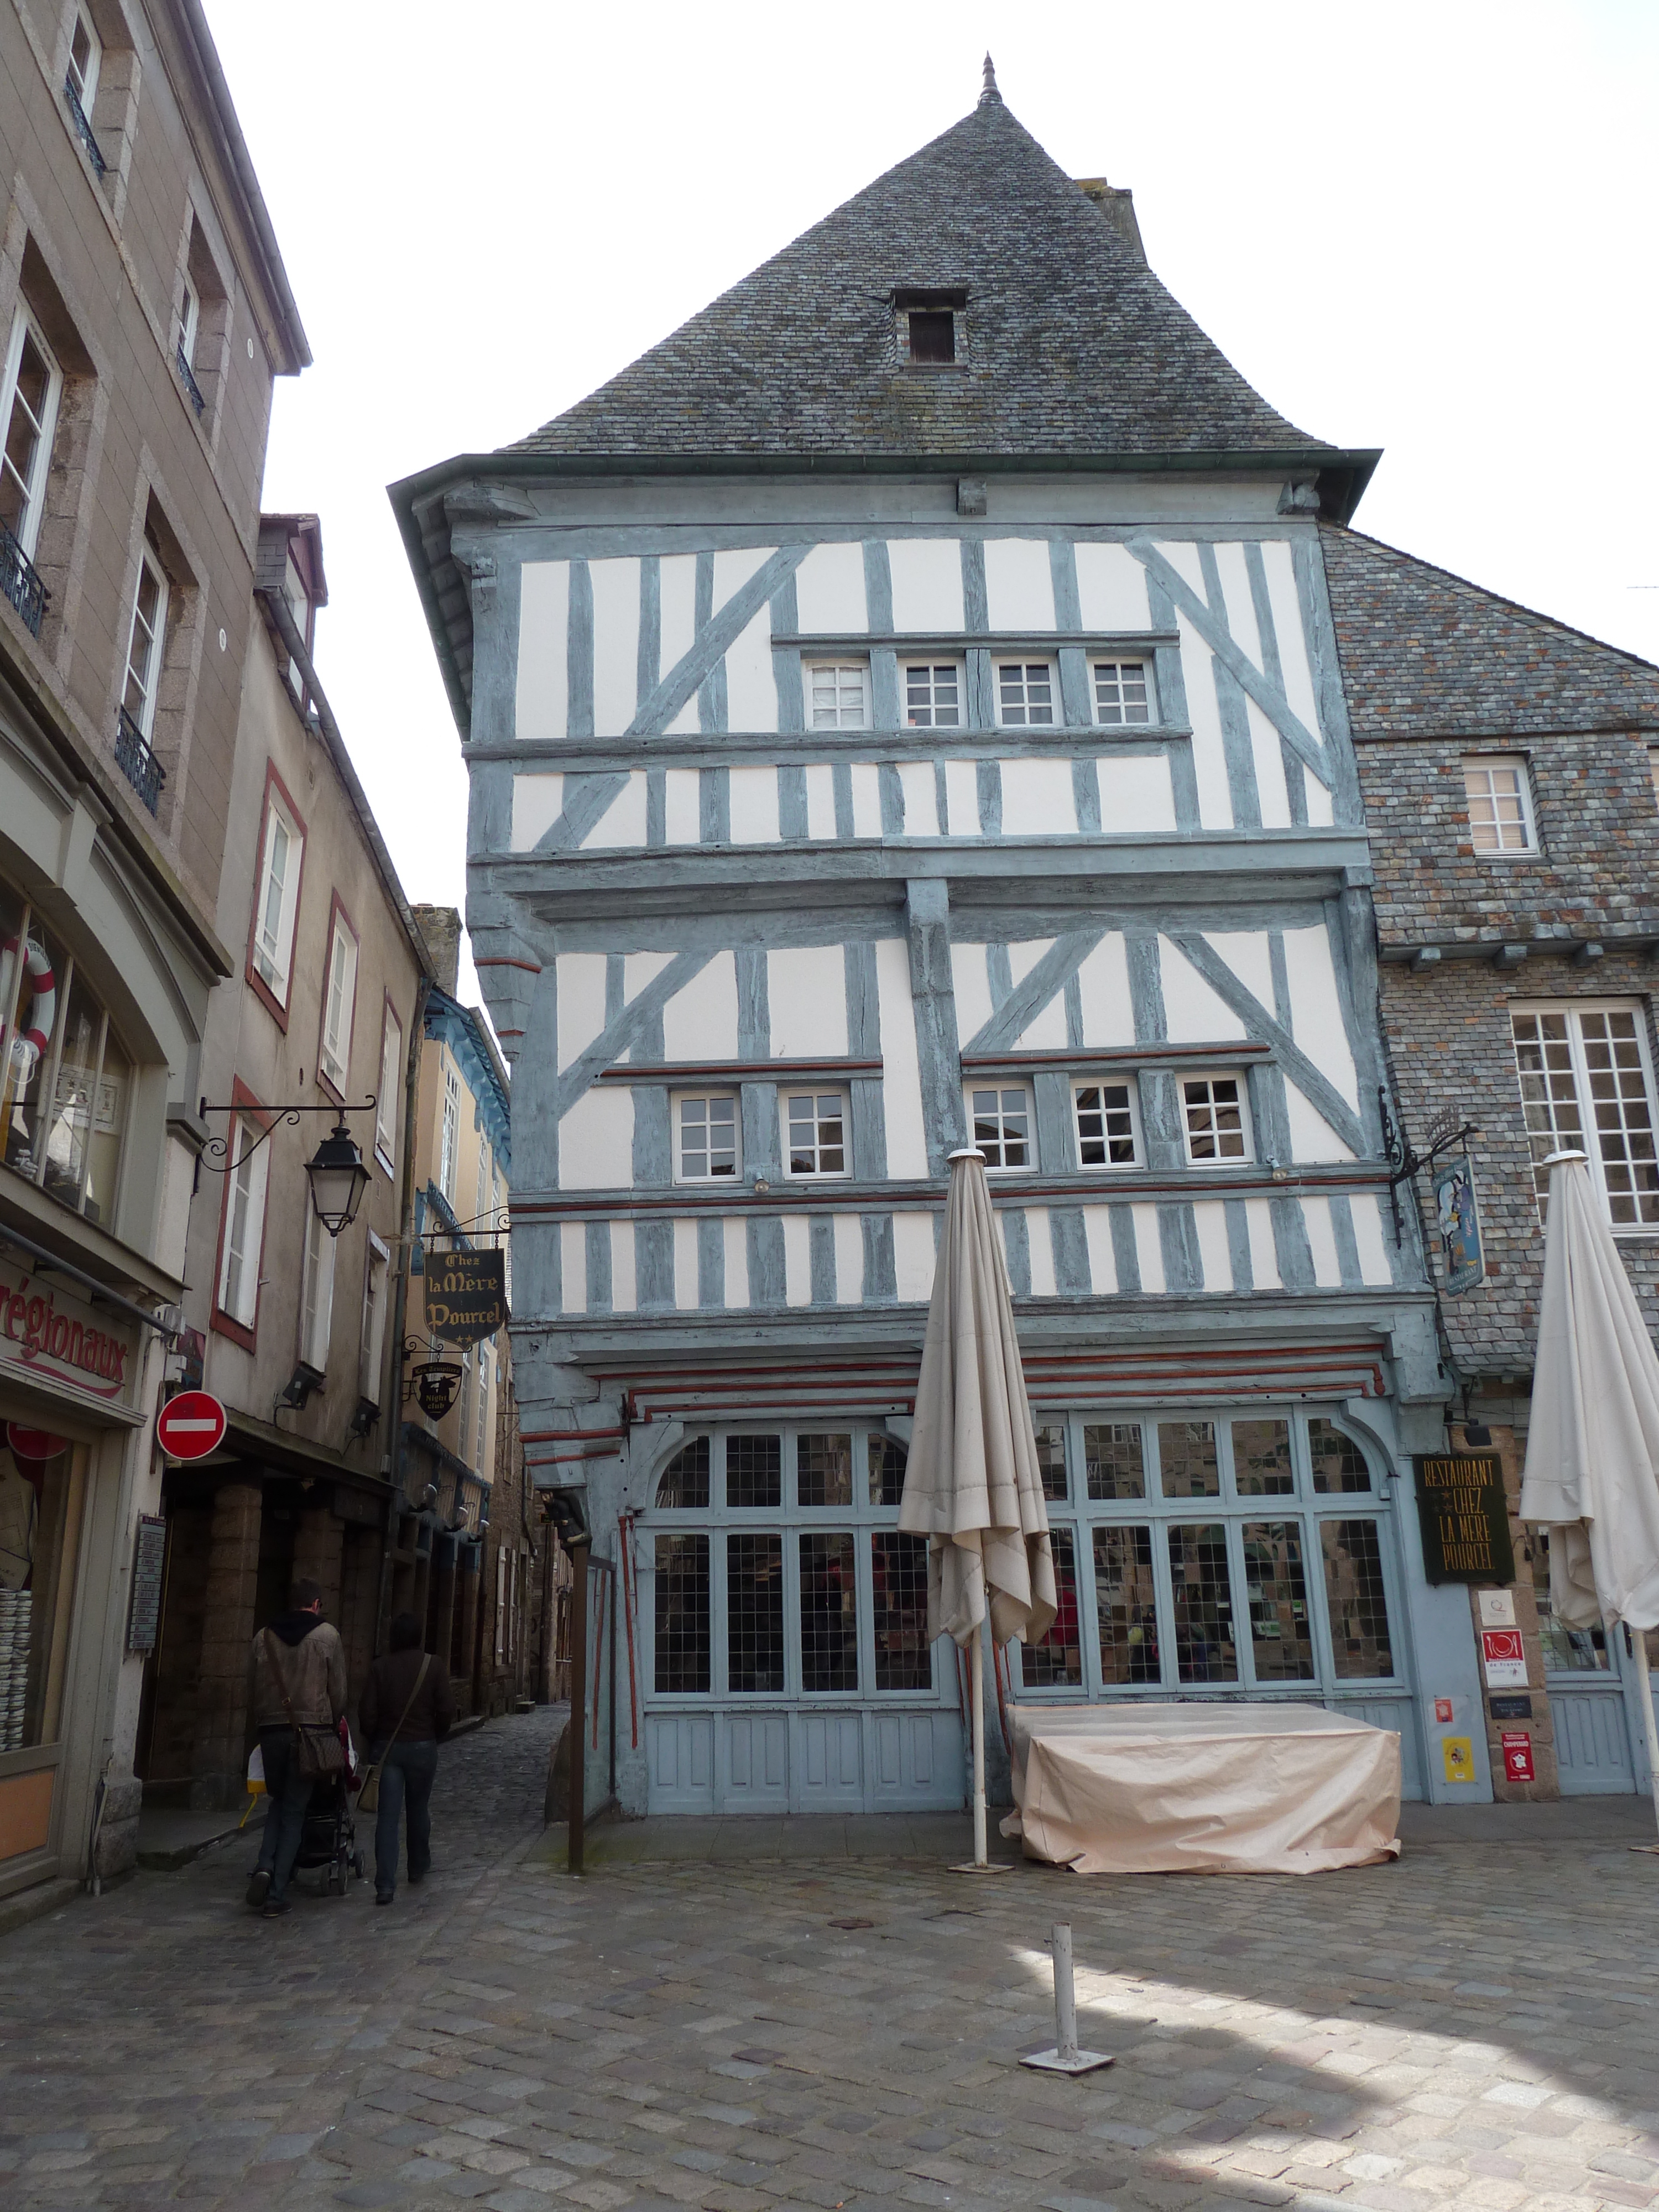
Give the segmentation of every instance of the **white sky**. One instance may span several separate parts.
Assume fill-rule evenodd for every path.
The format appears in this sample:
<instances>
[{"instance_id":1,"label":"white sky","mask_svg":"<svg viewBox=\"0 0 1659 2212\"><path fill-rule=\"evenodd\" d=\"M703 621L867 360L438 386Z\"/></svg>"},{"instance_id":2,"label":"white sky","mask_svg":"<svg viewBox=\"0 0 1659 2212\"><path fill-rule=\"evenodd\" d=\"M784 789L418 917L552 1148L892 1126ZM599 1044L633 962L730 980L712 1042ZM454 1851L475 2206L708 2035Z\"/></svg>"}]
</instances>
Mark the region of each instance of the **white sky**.
<instances>
[{"instance_id":1,"label":"white sky","mask_svg":"<svg viewBox=\"0 0 1659 2212\"><path fill-rule=\"evenodd\" d=\"M331 604L319 623L318 665L411 898L464 904L465 784L455 732L384 486L447 456L504 444L567 407L855 191L971 107L988 44L1008 106L1068 172L1131 185L1152 268L1240 369L1291 421L1334 442L1387 448L1357 526L1563 620L1659 660L1659 443L1653 438L1659 230L1659 9L1648 0L1163 1L1158 5L840 0L832 7L633 5L290 0L276 12L237 0L206 3L317 363L278 389L264 503L321 514Z\"/></svg>"}]
</instances>

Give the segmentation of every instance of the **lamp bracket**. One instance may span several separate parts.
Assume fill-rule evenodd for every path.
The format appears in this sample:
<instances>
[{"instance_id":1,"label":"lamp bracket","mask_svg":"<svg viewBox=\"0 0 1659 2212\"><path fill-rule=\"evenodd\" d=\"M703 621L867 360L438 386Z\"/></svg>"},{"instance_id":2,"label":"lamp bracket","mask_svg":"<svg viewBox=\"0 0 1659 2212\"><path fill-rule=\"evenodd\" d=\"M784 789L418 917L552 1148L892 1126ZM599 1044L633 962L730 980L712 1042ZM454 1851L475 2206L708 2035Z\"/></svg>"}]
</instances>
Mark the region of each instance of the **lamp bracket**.
<instances>
[{"instance_id":1,"label":"lamp bracket","mask_svg":"<svg viewBox=\"0 0 1659 2212\"><path fill-rule=\"evenodd\" d=\"M242 1115L262 1120L269 1116L260 1134L237 1156L231 1158L231 1133L209 1139L200 1160L210 1173L228 1174L261 1147L280 1126L299 1127L301 1115L315 1113L333 1115L338 1126L343 1124L347 1112L375 1110L379 1101L372 1093L358 1106L335 1105L331 1103L243 1107L210 1104L204 1097L199 1101L198 1115L204 1121L210 1114Z\"/></svg>"},{"instance_id":2,"label":"lamp bracket","mask_svg":"<svg viewBox=\"0 0 1659 2212\"><path fill-rule=\"evenodd\" d=\"M1389 1189L1397 1249L1402 1244L1402 1224L1398 1193L1400 1185L1430 1168L1439 1156L1466 1144L1470 1138L1480 1133L1480 1125L1467 1121L1453 1128L1449 1114L1438 1116L1431 1125L1431 1142L1420 1156L1411 1143L1401 1119L1397 1124L1391 1113L1386 1087L1379 1085L1377 1093L1383 1151L1389 1168Z\"/></svg>"}]
</instances>

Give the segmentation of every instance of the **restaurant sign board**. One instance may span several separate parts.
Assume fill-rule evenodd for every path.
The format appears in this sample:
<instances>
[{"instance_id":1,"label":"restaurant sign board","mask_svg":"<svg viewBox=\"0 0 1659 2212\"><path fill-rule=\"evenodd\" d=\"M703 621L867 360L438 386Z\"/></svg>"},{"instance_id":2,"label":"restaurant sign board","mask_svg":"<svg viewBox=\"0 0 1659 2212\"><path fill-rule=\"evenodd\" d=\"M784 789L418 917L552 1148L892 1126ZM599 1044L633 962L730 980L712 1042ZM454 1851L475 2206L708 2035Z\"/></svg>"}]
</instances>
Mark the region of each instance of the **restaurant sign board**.
<instances>
[{"instance_id":1,"label":"restaurant sign board","mask_svg":"<svg viewBox=\"0 0 1659 2212\"><path fill-rule=\"evenodd\" d=\"M1426 1580L1432 1585L1450 1583L1501 1586L1514 1582L1515 1571L1502 1464L1496 1452L1465 1451L1414 1456L1413 1466Z\"/></svg>"},{"instance_id":2,"label":"restaurant sign board","mask_svg":"<svg viewBox=\"0 0 1659 2212\"><path fill-rule=\"evenodd\" d=\"M137 1370L136 1329L104 1307L81 1297L58 1275L45 1279L23 1265L11 1265L0 1255L0 1376L54 1389L98 1405L130 1404Z\"/></svg>"},{"instance_id":3,"label":"restaurant sign board","mask_svg":"<svg viewBox=\"0 0 1659 2212\"><path fill-rule=\"evenodd\" d=\"M425 1260L424 1278L426 1323L431 1333L444 1341L466 1346L496 1333L507 1322L504 1254L498 1250L452 1250L428 1253Z\"/></svg>"}]
</instances>

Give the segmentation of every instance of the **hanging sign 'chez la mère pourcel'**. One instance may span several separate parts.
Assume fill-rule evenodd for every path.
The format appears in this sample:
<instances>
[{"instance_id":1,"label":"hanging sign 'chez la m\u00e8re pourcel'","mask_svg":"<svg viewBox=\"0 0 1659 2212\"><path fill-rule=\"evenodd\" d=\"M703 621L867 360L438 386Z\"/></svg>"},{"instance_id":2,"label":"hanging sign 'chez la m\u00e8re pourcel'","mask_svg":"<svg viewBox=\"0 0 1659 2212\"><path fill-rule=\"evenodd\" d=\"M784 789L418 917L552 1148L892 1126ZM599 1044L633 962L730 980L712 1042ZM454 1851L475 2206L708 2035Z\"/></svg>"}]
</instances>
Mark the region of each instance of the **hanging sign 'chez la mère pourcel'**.
<instances>
[{"instance_id":1,"label":"hanging sign 'chez la m\u00e8re pourcel'","mask_svg":"<svg viewBox=\"0 0 1659 2212\"><path fill-rule=\"evenodd\" d=\"M1458 1583L1502 1587L1514 1581L1514 1563L1502 1466L1497 1453L1467 1451L1414 1456L1413 1465L1426 1579L1431 1584Z\"/></svg>"},{"instance_id":2,"label":"hanging sign 'chez la m\u00e8re pourcel'","mask_svg":"<svg viewBox=\"0 0 1659 2212\"><path fill-rule=\"evenodd\" d=\"M465 1346L494 1334L507 1322L504 1255L498 1250L480 1251L444 1251L428 1255L425 1265L425 1313L427 1326L436 1337Z\"/></svg>"}]
</instances>

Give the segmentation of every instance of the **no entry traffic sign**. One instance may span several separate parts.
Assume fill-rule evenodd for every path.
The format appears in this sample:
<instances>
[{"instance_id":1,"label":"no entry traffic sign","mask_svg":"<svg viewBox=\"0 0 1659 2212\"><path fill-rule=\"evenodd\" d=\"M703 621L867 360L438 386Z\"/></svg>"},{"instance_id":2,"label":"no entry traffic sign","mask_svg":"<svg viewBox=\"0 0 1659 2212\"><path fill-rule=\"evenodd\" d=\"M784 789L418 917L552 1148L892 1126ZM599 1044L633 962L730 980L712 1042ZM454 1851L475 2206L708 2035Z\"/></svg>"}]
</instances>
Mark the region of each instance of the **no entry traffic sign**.
<instances>
[{"instance_id":1,"label":"no entry traffic sign","mask_svg":"<svg viewBox=\"0 0 1659 2212\"><path fill-rule=\"evenodd\" d=\"M157 1437L166 1455L180 1461L200 1459L213 1451L225 1437L228 1415L220 1400L207 1392L197 1390L180 1393L168 1401L157 1420Z\"/></svg>"}]
</instances>

